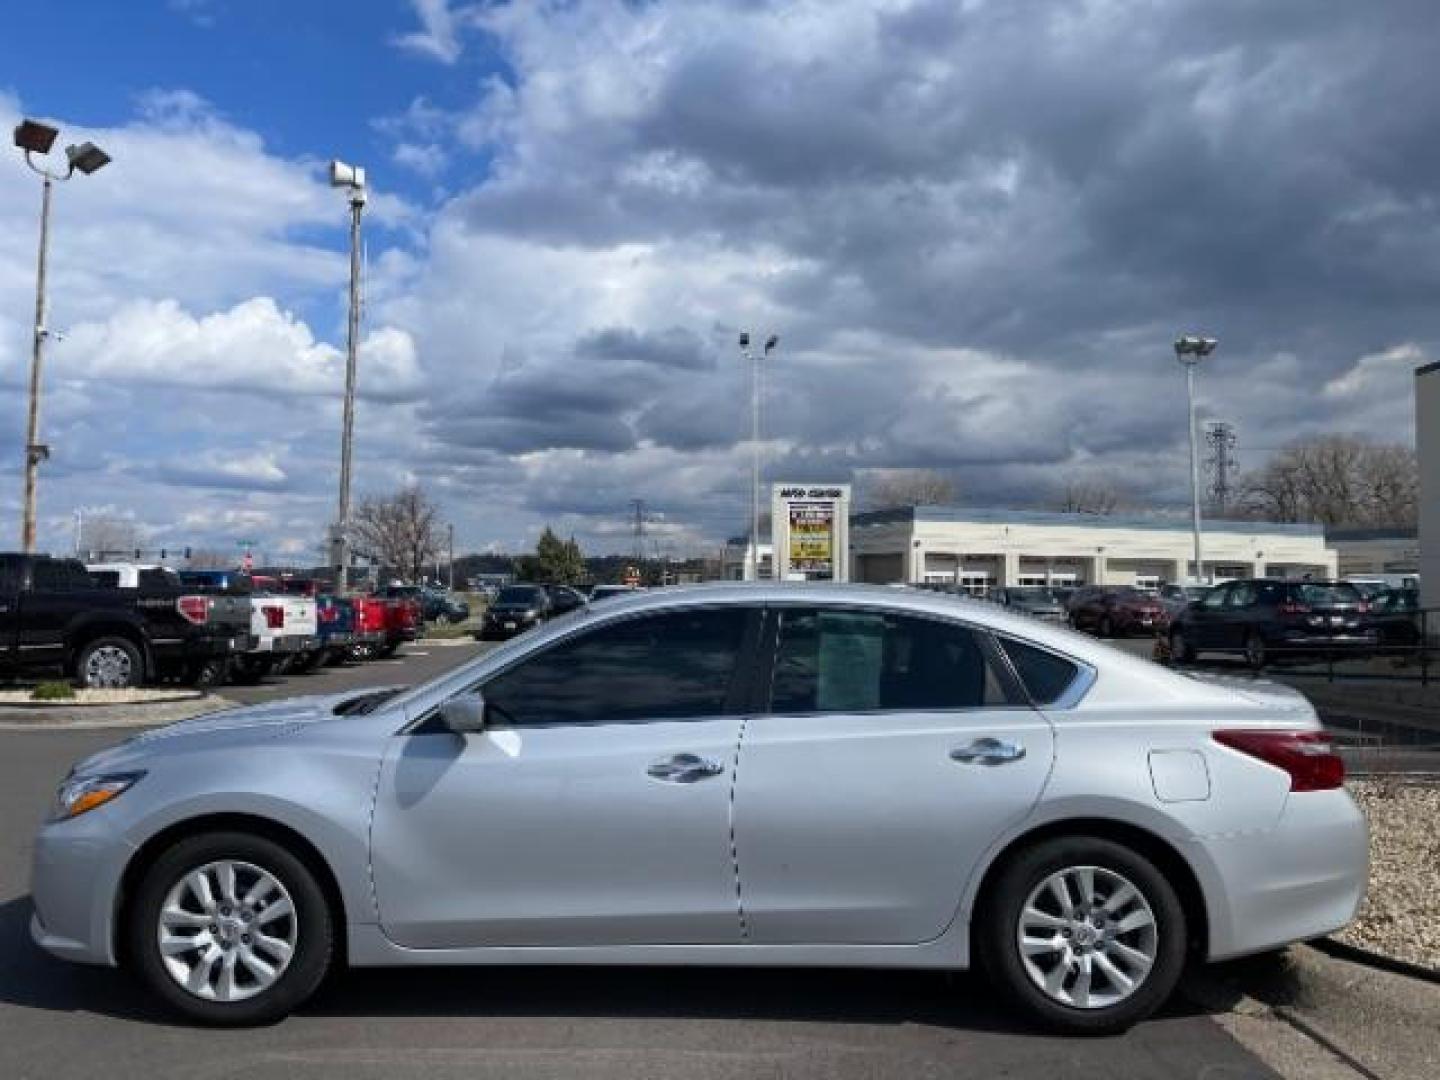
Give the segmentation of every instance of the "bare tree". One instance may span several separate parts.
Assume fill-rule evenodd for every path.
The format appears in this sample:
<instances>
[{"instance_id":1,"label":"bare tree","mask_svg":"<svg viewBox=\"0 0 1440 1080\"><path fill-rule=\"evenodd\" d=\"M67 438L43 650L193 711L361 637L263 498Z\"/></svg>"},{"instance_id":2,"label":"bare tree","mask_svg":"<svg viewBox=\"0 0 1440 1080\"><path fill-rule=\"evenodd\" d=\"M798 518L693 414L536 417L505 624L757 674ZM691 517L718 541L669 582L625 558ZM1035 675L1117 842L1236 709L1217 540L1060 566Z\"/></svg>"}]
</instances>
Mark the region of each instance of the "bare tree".
<instances>
[{"instance_id":1,"label":"bare tree","mask_svg":"<svg viewBox=\"0 0 1440 1080\"><path fill-rule=\"evenodd\" d=\"M1398 444L1378 444L1355 436L1335 435L1296 441L1278 452L1263 467L1243 477L1240 487L1240 509L1249 516L1276 522L1317 522L1328 525L1414 526L1418 510L1418 462L1413 448Z\"/></svg>"},{"instance_id":2,"label":"bare tree","mask_svg":"<svg viewBox=\"0 0 1440 1080\"><path fill-rule=\"evenodd\" d=\"M132 520L112 515L97 514L84 516L81 523L79 547L83 555L101 558L133 552L144 547L144 533L140 526Z\"/></svg>"},{"instance_id":3,"label":"bare tree","mask_svg":"<svg viewBox=\"0 0 1440 1080\"><path fill-rule=\"evenodd\" d=\"M352 515L353 542L355 546L388 567L392 567L416 582L423 578L425 566L437 556L441 549L441 532L438 507L418 484L412 484L388 496L368 495L361 499Z\"/></svg>"},{"instance_id":4,"label":"bare tree","mask_svg":"<svg viewBox=\"0 0 1440 1080\"><path fill-rule=\"evenodd\" d=\"M1111 515L1124 506L1125 499L1120 490L1107 480L1072 475L1066 478L1063 488L1052 504L1053 508L1061 512L1100 515Z\"/></svg>"},{"instance_id":5,"label":"bare tree","mask_svg":"<svg viewBox=\"0 0 1440 1080\"><path fill-rule=\"evenodd\" d=\"M859 503L863 509L882 509L894 507L924 505L945 505L955 502L957 495L956 486L948 476L936 470L913 468L868 469L861 474Z\"/></svg>"}]
</instances>

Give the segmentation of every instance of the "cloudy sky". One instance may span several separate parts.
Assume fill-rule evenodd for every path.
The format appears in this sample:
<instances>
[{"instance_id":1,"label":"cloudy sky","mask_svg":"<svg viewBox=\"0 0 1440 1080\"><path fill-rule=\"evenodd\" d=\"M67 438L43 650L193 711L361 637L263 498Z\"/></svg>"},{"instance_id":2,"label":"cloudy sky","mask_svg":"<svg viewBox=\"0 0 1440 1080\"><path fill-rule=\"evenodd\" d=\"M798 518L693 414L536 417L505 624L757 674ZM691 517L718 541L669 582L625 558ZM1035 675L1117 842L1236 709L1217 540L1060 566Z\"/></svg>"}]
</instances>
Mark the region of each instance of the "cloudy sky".
<instances>
[{"instance_id":1,"label":"cloudy sky","mask_svg":"<svg viewBox=\"0 0 1440 1080\"><path fill-rule=\"evenodd\" d=\"M1338 429L1409 441L1412 371L1440 348L1440 29L1431 0L1063 0L535 0L361 0L344 6L292 0L71 0L15 6L0 44L0 125L34 114L111 151L114 165L56 190L43 439L55 448L41 485L41 544L67 549L74 510L134 517L157 544L226 547L251 536L272 556L308 557L334 512L344 340L347 205L323 177L332 155L366 165L373 189L366 220L368 274L356 450L356 492L382 492L414 478L431 485L464 550L528 546L545 522L598 551L628 548L628 500L643 497L674 550L698 550L739 529L748 497L748 390L734 341L740 328L782 336L766 378L766 473L780 480L842 480L876 467L945 469L971 504L1043 506L1067 477L1107 477L1160 508L1187 497L1182 382L1167 343L1192 327L1223 343L1202 379L1202 410L1235 423L1243 466L1299 435ZM17 532L39 186L15 153L0 170L0 527Z\"/></svg>"}]
</instances>

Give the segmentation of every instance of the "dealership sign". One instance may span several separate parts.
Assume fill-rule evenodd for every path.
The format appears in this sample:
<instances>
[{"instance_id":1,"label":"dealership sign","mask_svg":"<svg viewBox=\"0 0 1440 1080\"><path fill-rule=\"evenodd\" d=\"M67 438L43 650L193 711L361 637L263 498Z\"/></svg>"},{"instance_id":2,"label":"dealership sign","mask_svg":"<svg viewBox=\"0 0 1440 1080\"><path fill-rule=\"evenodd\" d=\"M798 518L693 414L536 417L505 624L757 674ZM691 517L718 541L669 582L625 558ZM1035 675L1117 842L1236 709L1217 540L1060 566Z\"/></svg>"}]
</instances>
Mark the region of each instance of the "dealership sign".
<instances>
[{"instance_id":1,"label":"dealership sign","mask_svg":"<svg viewBox=\"0 0 1440 1080\"><path fill-rule=\"evenodd\" d=\"M848 521L850 497L850 485L817 485L775 484L772 491L772 508L776 577L782 580L846 581L849 577Z\"/></svg>"}]
</instances>

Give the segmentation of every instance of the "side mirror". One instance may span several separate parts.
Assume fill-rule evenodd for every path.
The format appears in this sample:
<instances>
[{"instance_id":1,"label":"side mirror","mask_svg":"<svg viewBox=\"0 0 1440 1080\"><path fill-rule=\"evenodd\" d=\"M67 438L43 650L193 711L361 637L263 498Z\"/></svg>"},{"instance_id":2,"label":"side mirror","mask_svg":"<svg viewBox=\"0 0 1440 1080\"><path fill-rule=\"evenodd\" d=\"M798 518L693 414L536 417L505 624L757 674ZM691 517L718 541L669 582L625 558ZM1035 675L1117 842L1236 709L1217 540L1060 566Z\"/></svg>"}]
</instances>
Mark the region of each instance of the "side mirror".
<instances>
[{"instance_id":1,"label":"side mirror","mask_svg":"<svg viewBox=\"0 0 1440 1080\"><path fill-rule=\"evenodd\" d=\"M481 733L485 726L485 704L482 696L477 690L459 694L442 703L439 708L439 716L444 725L455 734Z\"/></svg>"}]
</instances>

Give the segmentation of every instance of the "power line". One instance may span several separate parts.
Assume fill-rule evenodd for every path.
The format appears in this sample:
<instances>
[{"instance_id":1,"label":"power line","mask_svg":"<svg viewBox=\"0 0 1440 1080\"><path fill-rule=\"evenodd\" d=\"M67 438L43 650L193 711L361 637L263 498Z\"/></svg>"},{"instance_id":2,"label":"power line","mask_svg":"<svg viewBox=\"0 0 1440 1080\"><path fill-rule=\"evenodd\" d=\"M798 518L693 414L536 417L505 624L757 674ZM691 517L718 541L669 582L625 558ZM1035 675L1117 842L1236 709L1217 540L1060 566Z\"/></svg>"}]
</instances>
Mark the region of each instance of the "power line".
<instances>
[{"instance_id":1,"label":"power line","mask_svg":"<svg viewBox=\"0 0 1440 1080\"><path fill-rule=\"evenodd\" d=\"M1223 516L1233 494L1233 479L1238 467L1234 454L1237 438L1233 425L1225 421L1215 421L1207 424L1205 439L1209 452L1206 463L1210 478L1208 493L1211 504L1218 516Z\"/></svg>"},{"instance_id":2,"label":"power line","mask_svg":"<svg viewBox=\"0 0 1440 1080\"><path fill-rule=\"evenodd\" d=\"M629 501L633 511L634 549L635 558L637 567L642 566L645 558L644 542L645 538L645 499L635 498Z\"/></svg>"}]
</instances>

